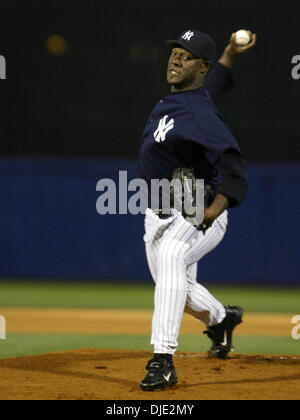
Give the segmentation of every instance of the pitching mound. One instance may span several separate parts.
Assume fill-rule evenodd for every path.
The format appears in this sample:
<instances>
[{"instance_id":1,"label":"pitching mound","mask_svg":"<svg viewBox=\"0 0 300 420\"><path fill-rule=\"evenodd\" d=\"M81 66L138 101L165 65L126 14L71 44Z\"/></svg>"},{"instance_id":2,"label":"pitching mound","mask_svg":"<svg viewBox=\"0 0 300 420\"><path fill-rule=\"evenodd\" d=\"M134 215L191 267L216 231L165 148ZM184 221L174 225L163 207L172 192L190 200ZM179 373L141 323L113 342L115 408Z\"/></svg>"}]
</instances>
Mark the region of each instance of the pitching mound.
<instances>
[{"instance_id":1,"label":"pitching mound","mask_svg":"<svg viewBox=\"0 0 300 420\"><path fill-rule=\"evenodd\" d=\"M0 399L14 399L89 400L93 399L106 400L181 400L234 399L238 400L251 399L279 399L298 400L300 393L300 357L292 356L278 356L234 355L225 361L209 359L207 355L202 354L180 353L175 357L175 363L179 379L178 385L164 391L148 392L140 391L139 382L144 376L146 363L151 356L151 352L114 350L103 350L99 349L65 352L20 358L0 360L1 377L0 382Z\"/></svg>"}]
</instances>

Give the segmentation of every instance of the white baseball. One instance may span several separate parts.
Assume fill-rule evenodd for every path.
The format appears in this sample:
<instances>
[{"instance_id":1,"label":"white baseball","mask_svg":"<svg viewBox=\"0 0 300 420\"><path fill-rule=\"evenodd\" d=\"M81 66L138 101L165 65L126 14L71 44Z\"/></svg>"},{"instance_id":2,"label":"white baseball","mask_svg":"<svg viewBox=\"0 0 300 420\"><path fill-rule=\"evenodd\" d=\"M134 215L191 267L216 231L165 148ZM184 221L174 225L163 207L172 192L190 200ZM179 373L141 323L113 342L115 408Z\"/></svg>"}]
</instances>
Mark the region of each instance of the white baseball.
<instances>
[{"instance_id":1,"label":"white baseball","mask_svg":"<svg viewBox=\"0 0 300 420\"><path fill-rule=\"evenodd\" d=\"M240 30L236 32L236 43L241 46L245 46L245 45L249 44L249 43L251 39L247 31L245 30Z\"/></svg>"}]
</instances>

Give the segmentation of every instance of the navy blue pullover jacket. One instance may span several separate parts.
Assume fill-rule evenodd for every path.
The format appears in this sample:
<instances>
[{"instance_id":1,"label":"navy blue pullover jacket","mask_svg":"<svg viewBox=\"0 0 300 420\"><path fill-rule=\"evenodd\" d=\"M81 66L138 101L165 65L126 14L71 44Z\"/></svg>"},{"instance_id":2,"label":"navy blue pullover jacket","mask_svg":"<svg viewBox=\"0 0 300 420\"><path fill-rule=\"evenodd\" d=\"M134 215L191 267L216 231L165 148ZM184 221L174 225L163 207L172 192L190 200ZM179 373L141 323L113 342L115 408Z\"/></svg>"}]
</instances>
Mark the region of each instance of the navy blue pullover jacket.
<instances>
[{"instance_id":1,"label":"navy blue pullover jacket","mask_svg":"<svg viewBox=\"0 0 300 420\"><path fill-rule=\"evenodd\" d=\"M173 171L180 167L190 167L194 168L196 178L201 179L215 187L218 193L225 195L229 200L230 208L241 204L247 194L248 184L246 169L238 143L215 106L212 98L216 99L232 87L233 82L230 71L218 62L207 76L204 88L170 94L166 96L156 105L147 122L141 141L139 159L139 164L142 177L150 184L152 179L172 179Z\"/></svg>"}]
</instances>

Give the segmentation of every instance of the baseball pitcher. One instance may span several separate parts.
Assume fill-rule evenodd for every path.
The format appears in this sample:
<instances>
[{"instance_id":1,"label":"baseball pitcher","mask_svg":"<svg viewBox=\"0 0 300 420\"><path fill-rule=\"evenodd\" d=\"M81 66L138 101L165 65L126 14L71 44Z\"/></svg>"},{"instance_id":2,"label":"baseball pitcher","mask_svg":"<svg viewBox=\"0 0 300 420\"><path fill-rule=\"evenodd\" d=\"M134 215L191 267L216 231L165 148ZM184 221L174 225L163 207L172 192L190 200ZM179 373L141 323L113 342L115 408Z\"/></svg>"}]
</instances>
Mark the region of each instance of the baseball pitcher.
<instances>
[{"instance_id":1,"label":"baseball pitcher","mask_svg":"<svg viewBox=\"0 0 300 420\"><path fill-rule=\"evenodd\" d=\"M230 89L233 83L230 70L235 57L253 47L256 42L256 36L249 31L250 43L245 46L239 46L236 42L234 33L218 63L212 67L215 57L216 45L210 36L195 30L187 30L176 40L167 41L171 51L167 72L167 80L171 87L171 93L159 101L150 115L143 133L140 147L139 162L142 177L150 184L153 179L166 179L170 181L175 177L205 180L205 203L204 220L197 225L191 223L184 213L171 206L168 210L160 208L148 208L146 212L145 227L145 241L148 264L155 284L155 304L153 317L151 342L154 347L154 355L147 365L147 374L141 383L141 388L146 391L161 389L174 385L178 381L173 361L173 357L177 349L179 332L184 310L206 325L207 329L206 333L212 342L211 355L217 358L225 358L232 348L232 337L234 328L242 322L243 310L237 306L225 306L212 296L209 291L197 282L197 274L198 262L221 242L227 230L228 218L228 209L240 205L246 197L248 186L246 169L240 148L230 129L224 122L213 101L220 95Z\"/></svg>"}]
</instances>

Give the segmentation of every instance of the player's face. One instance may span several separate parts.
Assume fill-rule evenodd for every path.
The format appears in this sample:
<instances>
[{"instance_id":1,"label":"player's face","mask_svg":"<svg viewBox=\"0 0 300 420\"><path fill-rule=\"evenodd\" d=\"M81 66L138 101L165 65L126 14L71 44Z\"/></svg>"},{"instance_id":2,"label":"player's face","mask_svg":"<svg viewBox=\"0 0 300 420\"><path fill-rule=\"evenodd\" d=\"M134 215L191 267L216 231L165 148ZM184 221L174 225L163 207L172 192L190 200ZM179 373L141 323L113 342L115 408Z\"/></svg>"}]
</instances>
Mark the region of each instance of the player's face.
<instances>
[{"instance_id":1,"label":"player's face","mask_svg":"<svg viewBox=\"0 0 300 420\"><path fill-rule=\"evenodd\" d=\"M209 64L202 59L196 58L191 52L179 47L175 47L177 48L173 48L169 61L168 65L167 76L168 83L172 86L172 91L176 91L194 89L202 86L207 72L209 68Z\"/></svg>"}]
</instances>

